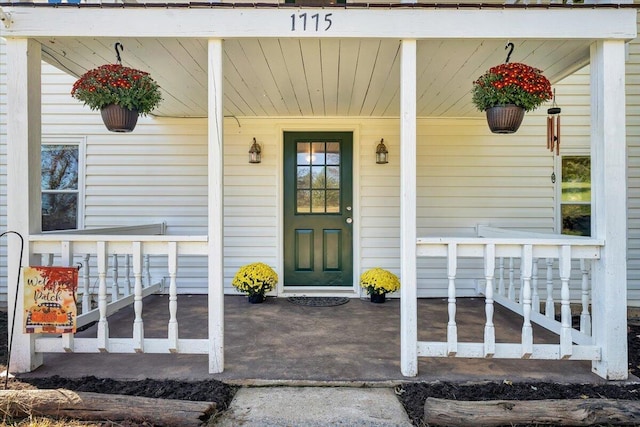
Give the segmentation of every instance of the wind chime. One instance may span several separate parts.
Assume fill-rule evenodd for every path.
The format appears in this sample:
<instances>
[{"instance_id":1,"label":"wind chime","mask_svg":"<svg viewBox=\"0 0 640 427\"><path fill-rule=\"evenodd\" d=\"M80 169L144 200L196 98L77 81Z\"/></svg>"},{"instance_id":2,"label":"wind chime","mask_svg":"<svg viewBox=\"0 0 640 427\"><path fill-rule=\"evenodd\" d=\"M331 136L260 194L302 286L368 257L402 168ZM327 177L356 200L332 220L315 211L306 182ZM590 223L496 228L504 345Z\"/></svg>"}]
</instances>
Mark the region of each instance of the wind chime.
<instances>
[{"instance_id":1,"label":"wind chime","mask_svg":"<svg viewBox=\"0 0 640 427\"><path fill-rule=\"evenodd\" d=\"M560 129L561 131L560 118L561 108L557 106L556 99L555 88L554 91L552 107L548 109L547 126L547 149L559 156L560 144Z\"/></svg>"}]
</instances>

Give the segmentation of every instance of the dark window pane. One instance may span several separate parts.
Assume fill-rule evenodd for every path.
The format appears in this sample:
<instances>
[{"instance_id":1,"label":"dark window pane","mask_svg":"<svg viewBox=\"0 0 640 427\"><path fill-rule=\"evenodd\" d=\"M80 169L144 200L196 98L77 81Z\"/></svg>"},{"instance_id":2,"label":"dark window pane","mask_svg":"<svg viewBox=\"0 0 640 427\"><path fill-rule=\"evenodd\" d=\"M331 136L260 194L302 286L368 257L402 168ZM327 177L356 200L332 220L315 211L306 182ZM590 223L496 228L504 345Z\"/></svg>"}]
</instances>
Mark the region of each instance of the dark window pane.
<instances>
[{"instance_id":1,"label":"dark window pane","mask_svg":"<svg viewBox=\"0 0 640 427\"><path fill-rule=\"evenodd\" d=\"M78 196L77 193L72 193L56 194L46 193L42 195L42 230L47 231L71 229L77 229Z\"/></svg>"},{"instance_id":2,"label":"dark window pane","mask_svg":"<svg viewBox=\"0 0 640 427\"><path fill-rule=\"evenodd\" d=\"M78 146L65 145L43 145L41 150L42 154L41 167L41 188L44 190L53 190L78 189Z\"/></svg>"},{"instance_id":3,"label":"dark window pane","mask_svg":"<svg viewBox=\"0 0 640 427\"><path fill-rule=\"evenodd\" d=\"M296 159L298 165L309 165L311 160L310 143L298 142L297 145L297 161Z\"/></svg>"},{"instance_id":4,"label":"dark window pane","mask_svg":"<svg viewBox=\"0 0 640 427\"><path fill-rule=\"evenodd\" d=\"M310 190L297 190L296 211L298 213L309 213L311 210Z\"/></svg>"},{"instance_id":5,"label":"dark window pane","mask_svg":"<svg viewBox=\"0 0 640 427\"><path fill-rule=\"evenodd\" d=\"M589 204L581 204L577 205L573 204L562 204L562 233L565 234L585 236L590 236L591 226L591 208Z\"/></svg>"},{"instance_id":6,"label":"dark window pane","mask_svg":"<svg viewBox=\"0 0 640 427\"><path fill-rule=\"evenodd\" d=\"M340 190L326 190L326 213L340 213Z\"/></svg>"},{"instance_id":7,"label":"dark window pane","mask_svg":"<svg viewBox=\"0 0 640 427\"><path fill-rule=\"evenodd\" d=\"M297 189L308 189L311 187L310 168L309 166L297 166Z\"/></svg>"},{"instance_id":8,"label":"dark window pane","mask_svg":"<svg viewBox=\"0 0 640 427\"><path fill-rule=\"evenodd\" d=\"M312 189L325 189L325 170L324 166L312 166Z\"/></svg>"},{"instance_id":9,"label":"dark window pane","mask_svg":"<svg viewBox=\"0 0 640 427\"><path fill-rule=\"evenodd\" d=\"M326 188L335 189L340 189L340 166L327 166L326 183Z\"/></svg>"},{"instance_id":10,"label":"dark window pane","mask_svg":"<svg viewBox=\"0 0 640 427\"><path fill-rule=\"evenodd\" d=\"M311 209L312 213L325 213L325 190L312 190L312 205Z\"/></svg>"},{"instance_id":11,"label":"dark window pane","mask_svg":"<svg viewBox=\"0 0 640 427\"><path fill-rule=\"evenodd\" d=\"M562 160L562 202L590 202L591 198L591 185L590 162L590 157L586 156L565 156Z\"/></svg>"}]
</instances>

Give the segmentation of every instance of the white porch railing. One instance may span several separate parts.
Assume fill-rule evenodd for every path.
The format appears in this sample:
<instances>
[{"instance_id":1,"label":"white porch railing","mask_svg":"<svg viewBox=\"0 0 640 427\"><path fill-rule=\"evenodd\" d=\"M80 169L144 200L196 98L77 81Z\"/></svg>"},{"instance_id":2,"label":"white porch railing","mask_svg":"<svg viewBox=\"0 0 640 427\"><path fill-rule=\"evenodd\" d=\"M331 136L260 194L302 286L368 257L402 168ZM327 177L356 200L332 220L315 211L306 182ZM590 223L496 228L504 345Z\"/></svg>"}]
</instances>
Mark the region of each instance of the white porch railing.
<instances>
[{"instance_id":1,"label":"white porch railing","mask_svg":"<svg viewBox=\"0 0 640 427\"><path fill-rule=\"evenodd\" d=\"M589 262L600 257L600 249L605 243L592 239L560 236L551 238L527 237L439 238L419 238L417 242L417 256L442 258L446 259L448 287L448 305L447 340L443 342L417 341L417 353L419 357L448 357L595 360L601 360L601 349L593 344L591 333ZM484 342L459 342L456 318L456 277L459 264L469 262L477 264L482 259L484 272L478 281L485 288L479 291L485 295ZM521 341L512 343L496 343L496 326L493 317L496 302L523 316ZM572 260L578 260L580 280L572 283L579 283L582 307L580 330L573 329L570 302ZM559 344L534 344L532 322L537 324L559 335ZM555 321L554 285L558 277L560 285L560 321ZM545 311L541 312L541 291L538 286L544 281ZM540 266L545 269L544 279L540 278Z\"/></svg>"},{"instance_id":2,"label":"white porch railing","mask_svg":"<svg viewBox=\"0 0 640 427\"><path fill-rule=\"evenodd\" d=\"M75 259L83 259L83 293L82 313L78 318L78 325L84 325L92 321L97 321L97 338L79 338L70 333L57 337L37 337L35 345L35 352L71 352L88 353L103 352L126 353L173 353L208 354L209 339L180 339L178 333L177 308L178 256L207 255L207 236L127 235L98 234L94 235L76 234L31 235L29 241L32 253L41 255L46 260L59 259L61 265L75 265ZM150 273L150 258L166 261L166 275L169 279L168 334L166 338L145 338L142 311L144 297L159 290L164 281L153 282ZM110 338L107 316L132 302L134 307L133 338ZM98 286L97 297L97 308L92 308L88 298L91 260L95 260ZM120 292L118 257L125 260L125 271L133 270L132 278L125 273L124 292ZM111 268L107 261L112 258Z\"/></svg>"}]
</instances>

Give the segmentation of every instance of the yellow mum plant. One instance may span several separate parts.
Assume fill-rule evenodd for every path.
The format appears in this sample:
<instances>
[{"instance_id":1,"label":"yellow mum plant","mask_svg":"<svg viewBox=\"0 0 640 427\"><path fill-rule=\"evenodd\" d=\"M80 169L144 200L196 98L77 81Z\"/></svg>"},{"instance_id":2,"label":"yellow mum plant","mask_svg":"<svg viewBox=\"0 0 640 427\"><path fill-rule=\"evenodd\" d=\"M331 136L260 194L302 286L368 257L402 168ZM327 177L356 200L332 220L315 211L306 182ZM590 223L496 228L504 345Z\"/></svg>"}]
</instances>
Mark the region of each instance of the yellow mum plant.
<instances>
[{"instance_id":1,"label":"yellow mum plant","mask_svg":"<svg viewBox=\"0 0 640 427\"><path fill-rule=\"evenodd\" d=\"M374 268L367 271L361 275L360 283L361 287L367 289L367 294L383 294L396 291L400 288L400 281L396 275L382 268Z\"/></svg>"},{"instance_id":2,"label":"yellow mum plant","mask_svg":"<svg viewBox=\"0 0 640 427\"><path fill-rule=\"evenodd\" d=\"M233 286L242 292L246 293L250 296L255 295L263 295L273 289L276 285L278 281L278 275L271 267L263 263L259 262L242 266L236 273L232 281Z\"/></svg>"}]
</instances>

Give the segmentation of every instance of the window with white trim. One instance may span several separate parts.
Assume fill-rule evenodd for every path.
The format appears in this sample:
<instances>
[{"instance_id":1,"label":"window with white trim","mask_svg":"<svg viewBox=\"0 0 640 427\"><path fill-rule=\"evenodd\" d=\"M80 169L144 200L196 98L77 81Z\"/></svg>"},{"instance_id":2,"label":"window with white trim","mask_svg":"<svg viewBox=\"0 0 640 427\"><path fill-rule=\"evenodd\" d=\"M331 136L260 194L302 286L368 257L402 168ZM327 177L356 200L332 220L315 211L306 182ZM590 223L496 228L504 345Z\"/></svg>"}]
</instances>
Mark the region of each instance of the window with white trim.
<instances>
[{"instance_id":1,"label":"window with white trim","mask_svg":"<svg viewBox=\"0 0 640 427\"><path fill-rule=\"evenodd\" d=\"M591 160L589 155L566 155L561 157L560 162L561 177L560 200L560 219L561 233L564 234L587 236L591 236Z\"/></svg>"},{"instance_id":2,"label":"window with white trim","mask_svg":"<svg viewBox=\"0 0 640 427\"><path fill-rule=\"evenodd\" d=\"M41 189L42 211L42 231L69 230L82 228L82 197L84 178L84 167L83 163L84 141L78 140L61 139L57 141L49 140L41 144Z\"/></svg>"}]
</instances>

